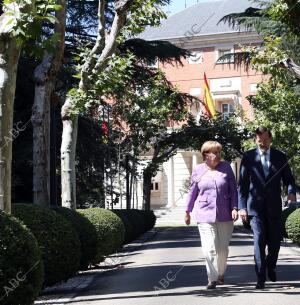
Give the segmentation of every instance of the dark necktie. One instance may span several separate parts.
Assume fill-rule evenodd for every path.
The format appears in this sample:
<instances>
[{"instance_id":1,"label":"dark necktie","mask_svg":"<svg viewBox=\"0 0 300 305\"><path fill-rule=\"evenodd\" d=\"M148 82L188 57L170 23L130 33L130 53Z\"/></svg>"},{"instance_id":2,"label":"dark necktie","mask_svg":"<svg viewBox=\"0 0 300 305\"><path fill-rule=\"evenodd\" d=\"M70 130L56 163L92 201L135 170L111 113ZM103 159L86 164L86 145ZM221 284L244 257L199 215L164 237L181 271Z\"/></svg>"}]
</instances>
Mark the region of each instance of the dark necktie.
<instances>
[{"instance_id":1,"label":"dark necktie","mask_svg":"<svg viewBox=\"0 0 300 305\"><path fill-rule=\"evenodd\" d=\"M265 176L266 177L268 176L269 172L269 165L268 167L266 152L263 152L262 157L261 155L261 160Z\"/></svg>"}]
</instances>

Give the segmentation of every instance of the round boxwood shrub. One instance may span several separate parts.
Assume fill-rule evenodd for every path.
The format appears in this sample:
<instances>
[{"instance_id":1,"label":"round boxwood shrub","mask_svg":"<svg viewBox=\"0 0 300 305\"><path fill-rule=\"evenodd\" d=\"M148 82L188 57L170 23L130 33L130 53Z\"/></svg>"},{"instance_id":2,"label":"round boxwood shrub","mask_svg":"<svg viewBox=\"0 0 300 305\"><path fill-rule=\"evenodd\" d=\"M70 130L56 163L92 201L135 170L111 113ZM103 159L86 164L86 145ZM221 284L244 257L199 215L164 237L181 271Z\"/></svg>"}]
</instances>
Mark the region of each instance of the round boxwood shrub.
<instances>
[{"instance_id":1,"label":"round boxwood shrub","mask_svg":"<svg viewBox=\"0 0 300 305\"><path fill-rule=\"evenodd\" d=\"M19 305L31 305L39 293L42 287L44 274L41 253L35 238L28 228L27 228L17 219L1 211L0 212L0 304Z\"/></svg>"},{"instance_id":2,"label":"round boxwood shrub","mask_svg":"<svg viewBox=\"0 0 300 305\"><path fill-rule=\"evenodd\" d=\"M300 244L300 208L298 209L297 209L289 215L286 222L286 226L285 226L288 237L289 238L294 242Z\"/></svg>"},{"instance_id":3,"label":"round boxwood shrub","mask_svg":"<svg viewBox=\"0 0 300 305\"><path fill-rule=\"evenodd\" d=\"M156 217L153 211L152 210L146 211L142 210L141 212L145 219L146 229L147 231L152 229L155 225L156 221Z\"/></svg>"},{"instance_id":4,"label":"round boxwood shrub","mask_svg":"<svg viewBox=\"0 0 300 305\"><path fill-rule=\"evenodd\" d=\"M289 207L285 209L282 212L281 219L282 227L282 231L283 237L288 237L285 227L288 216L296 210L296 207Z\"/></svg>"},{"instance_id":5,"label":"round boxwood shrub","mask_svg":"<svg viewBox=\"0 0 300 305\"><path fill-rule=\"evenodd\" d=\"M97 253L93 262L95 264L101 262L104 258L106 256L115 252L119 248L120 248L124 241L124 237L125 229L122 220L115 214L112 211L100 208L90 208L88 209L82 209L76 210L80 213L86 217L94 226L97 232Z\"/></svg>"},{"instance_id":6,"label":"round boxwood shrub","mask_svg":"<svg viewBox=\"0 0 300 305\"><path fill-rule=\"evenodd\" d=\"M135 209L128 210L127 215L127 216L134 228L134 239L138 238L138 237L146 231L145 220L140 211Z\"/></svg>"},{"instance_id":7,"label":"round boxwood shrub","mask_svg":"<svg viewBox=\"0 0 300 305\"><path fill-rule=\"evenodd\" d=\"M120 217L124 225L125 230L124 243L125 244L130 243L133 239L134 241L134 227L130 221L129 220L127 216L126 210L119 209L117 210L115 209L111 211Z\"/></svg>"},{"instance_id":8,"label":"round boxwood shrub","mask_svg":"<svg viewBox=\"0 0 300 305\"><path fill-rule=\"evenodd\" d=\"M64 217L68 221L69 221L77 233L81 244L81 253L80 266L80 270L86 270L95 257L97 252L97 233L94 227L90 221L85 217L81 214L74 210L68 209L68 208L61 207L54 210Z\"/></svg>"},{"instance_id":9,"label":"round boxwood shrub","mask_svg":"<svg viewBox=\"0 0 300 305\"><path fill-rule=\"evenodd\" d=\"M45 279L44 286L50 286L56 283L67 280L74 275L75 275L79 268L80 259L81 255L80 250L80 242L77 233L69 222L60 215L52 210L35 205L29 204L14 204L12 207L12 211L15 216L24 222L26 226L30 229L36 238L41 249L45 272Z\"/></svg>"}]
</instances>

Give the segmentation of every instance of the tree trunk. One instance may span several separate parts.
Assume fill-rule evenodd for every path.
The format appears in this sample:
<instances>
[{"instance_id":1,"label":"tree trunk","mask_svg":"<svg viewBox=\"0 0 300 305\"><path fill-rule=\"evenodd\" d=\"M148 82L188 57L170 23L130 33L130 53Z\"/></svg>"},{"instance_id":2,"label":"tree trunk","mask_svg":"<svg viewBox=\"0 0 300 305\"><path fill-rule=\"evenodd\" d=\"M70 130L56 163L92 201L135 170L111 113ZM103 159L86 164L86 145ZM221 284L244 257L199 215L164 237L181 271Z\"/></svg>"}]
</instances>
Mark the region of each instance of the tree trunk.
<instances>
[{"instance_id":1,"label":"tree trunk","mask_svg":"<svg viewBox=\"0 0 300 305\"><path fill-rule=\"evenodd\" d=\"M15 39L4 34L0 36L0 209L10 213L11 211L11 172L12 150L12 142L18 134L13 131L13 112L15 92L17 68L20 53L20 49L16 44Z\"/></svg>"},{"instance_id":2,"label":"tree trunk","mask_svg":"<svg viewBox=\"0 0 300 305\"><path fill-rule=\"evenodd\" d=\"M48 79L49 70L51 66L52 56L45 56L42 63L35 69L35 93L34 102L32 110L33 140L33 203L42 206L49 207L50 197L50 99L54 86L53 81L49 80Z\"/></svg>"},{"instance_id":3,"label":"tree trunk","mask_svg":"<svg viewBox=\"0 0 300 305\"><path fill-rule=\"evenodd\" d=\"M146 168L143 173L143 209L146 210L150 210L151 206L151 191L152 175L151 171L150 171Z\"/></svg>"},{"instance_id":4,"label":"tree trunk","mask_svg":"<svg viewBox=\"0 0 300 305\"><path fill-rule=\"evenodd\" d=\"M129 161L129 156L126 154L125 160L126 164L126 209L129 210L131 209L131 205L130 188L130 178Z\"/></svg>"},{"instance_id":5,"label":"tree trunk","mask_svg":"<svg viewBox=\"0 0 300 305\"><path fill-rule=\"evenodd\" d=\"M55 34L59 36L59 40L55 46L55 51L51 54L46 54L43 59L42 63L36 68L34 73L35 87L35 94L32 117L33 131L33 203L47 207L50 207L50 105L51 95L55 87L55 79L60 69L61 63L63 57L65 45L66 6L66 0L57 0L57 5L61 5L61 9L55 12L57 20L55 24Z\"/></svg>"},{"instance_id":6,"label":"tree trunk","mask_svg":"<svg viewBox=\"0 0 300 305\"><path fill-rule=\"evenodd\" d=\"M76 147L77 142L78 120L78 115L69 116L72 105L72 101L70 97L67 97L66 101L62 109L63 132L62 136L61 153L61 188L62 206L67 208L76 209L76 173L75 169Z\"/></svg>"},{"instance_id":7,"label":"tree trunk","mask_svg":"<svg viewBox=\"0 0 300 305\"><path fill-rule=\"evenodd\" d=\"M86 93L93 87L93 83L91 81L92 77L102 72L105 68L107 66L108 58L116 51L118 44L117 38L126 20L126 15L134 0L119 1L115 1L115 9L116 11L109 34L106 38L105 35L106 21L105 14L106 0L99 1L98 16L98 30L96 42L93 48L87 57L81 71L81 78L79 84L79 90ZM72 110L74 110L76 103L72 104L72 99L68 97L62 109L63 130L61 150L62 200L62 206L75 209L76 207L76 183L75 162L78 122L78 115L72 114Z\"/></svg>"},{"instance_id":8,"label":"tree trunk","mask_svg":"<svg viewBox=\"0 0 300 305\"><path fill-rule=\"evenodd\" d=\"M58 206L57 195L57 176L56 172L57 164L56 159L57 155L56 154L56 146L57 148L56 139L56 111L57 103L53 99L51 95L50 116L50 208L54 208Z\"/></svg>"}]
</instances>

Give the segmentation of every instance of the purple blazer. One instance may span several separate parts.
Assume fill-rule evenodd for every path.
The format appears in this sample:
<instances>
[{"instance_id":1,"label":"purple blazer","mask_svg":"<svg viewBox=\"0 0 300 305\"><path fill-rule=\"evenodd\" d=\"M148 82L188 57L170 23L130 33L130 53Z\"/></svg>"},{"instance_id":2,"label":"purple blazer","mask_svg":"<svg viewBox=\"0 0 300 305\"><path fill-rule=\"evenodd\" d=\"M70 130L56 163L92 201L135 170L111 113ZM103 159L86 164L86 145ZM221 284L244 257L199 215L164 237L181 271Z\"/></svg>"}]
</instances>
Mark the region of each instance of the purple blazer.
<instances>
[{"instance_id":1,"label":"purple blazer","mask_svg":"<svg viewBox=\"0 0 300 305\"><path fill-rule=\"evenodd\" d=\"M186 211L191 212L195 207L195 220L199 223L215 223L216 221L223 222L232 220L231 211L238 206L237 186L234 174L230 165L227 161L221 161L217 166L214 176L204 175L208 170L208 169L205 163L197 165L193 170L190 188L187 199L187 204Z\"/></svg>"}]
</instances>

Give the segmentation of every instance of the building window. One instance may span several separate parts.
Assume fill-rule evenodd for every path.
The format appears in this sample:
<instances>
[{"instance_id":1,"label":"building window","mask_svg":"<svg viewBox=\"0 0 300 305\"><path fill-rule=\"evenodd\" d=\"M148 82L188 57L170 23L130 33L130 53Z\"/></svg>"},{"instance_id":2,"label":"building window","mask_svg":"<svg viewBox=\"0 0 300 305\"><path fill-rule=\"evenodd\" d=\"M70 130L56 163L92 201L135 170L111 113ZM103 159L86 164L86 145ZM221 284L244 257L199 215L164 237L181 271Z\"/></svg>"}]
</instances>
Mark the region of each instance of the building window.
<instances>
[{"instance_id":1,"label":"building window","mask_svg":"<svg viewBox=\"0 0 300 305\"><path fill-rule=\"evenodd\" d=\"M218 49L217 56L217 62L215 63L219 64L228 63L234 62L234 58L233 54L231 53L234 53L234 50L230 48L226 48L222 49ZM223 59L219 59L223 56L228 54L232 54L230 57Z\"/></svg>"},{"instance_id":2,"label":"building window","mask_svg":"<svg viewBox=\"0 0 300 305\"><path fill-rule=\"evenodd\" d=\"M234 112L234 108L233 104L223 103L221 105L221 111L223 118L223 119L227 119L230 115L231 114Z\"/></svg>"},{"instance_id":3,"label":"building window","mask_svg":"<svg viewBox=\"0 0 300 305\"><path fill-rule=\"evenodd\" d=\"M250 85L250 89L249 87L250 93L256 93L258 88L257 89L257 84L255 83L251 84Z\"/></svg>"},{"instance_id":4,"label":"building window","mask_svg":"<svg viewBox=\"0 0 300 305\"><path fill-rule=\"evenodd\" d=\"M197 97L199 97L200 96L202 91L201 88L190 88L190 95Z\"/></svg>"},{"instance_id":5,"label":"building window","mask_svg":"<svg viewBox=\"0 0 300 305\"><path fill-rule=\"evenodd\" d=\"M152 60L146 60L145 63L148 68L158 68L158 60L156 59Z\"/></svg>"},{"instance_id":6,"label":"building window","mask_svg":"<svg viewBox=\"0 0 300 305\"><path fill-rule=\"evenodd\" d=\"M203 63L203 52L199 51L193 51L195 52L191 52L191 54L188 58L187 60L189 64L198 64Z\"/></svg>"},{"instance_id":7,"label":"building window","mask_svg":"<svg viewBox=\"0 0 300 305\"><path fill-rule=\"evenodd\" d=\"M157 182L152 182L151 185L151 191L159 191L159 183Z\"/></svg>"}]
</instances>

